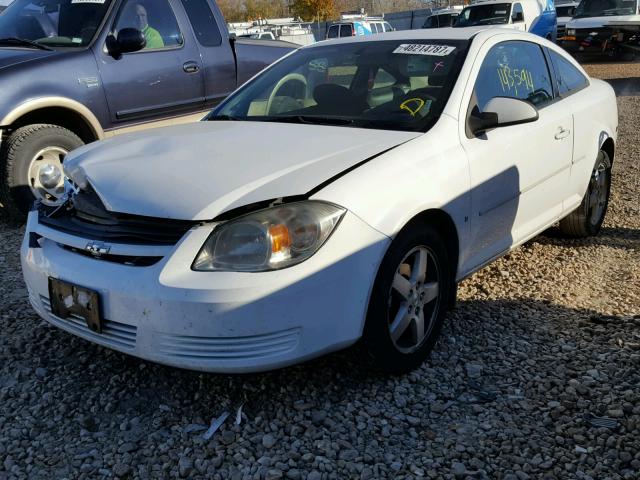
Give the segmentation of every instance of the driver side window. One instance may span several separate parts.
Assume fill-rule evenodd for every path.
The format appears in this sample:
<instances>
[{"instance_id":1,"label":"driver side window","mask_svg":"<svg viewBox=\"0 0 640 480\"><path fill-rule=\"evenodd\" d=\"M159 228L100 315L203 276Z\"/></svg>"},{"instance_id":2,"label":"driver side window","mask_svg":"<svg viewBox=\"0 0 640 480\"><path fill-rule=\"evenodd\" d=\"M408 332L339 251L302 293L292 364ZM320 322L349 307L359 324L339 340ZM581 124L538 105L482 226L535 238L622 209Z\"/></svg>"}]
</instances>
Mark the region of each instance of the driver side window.
<instances>
[{"instance_id":1,"label":"driver side window","mask_svg":"<svg viewBox=\"0 0 640 480\"><path fill-rule=\"evenodd\" d=\"M484 60L476 81L474 92L478 108L482 112L489 101L495 97L509 97L529 101L539 109L553 100L553 90L550 76L546 61L541 49L535 44L524 41L509 41L500 43L491 48Z\"/></svg>"},{"instance_id":2,"label":"driver side window","mask_svg":"<svg viewBox=\"0 0 640 480\"><path fill-rule=\"evenodd\" d=\"M181 33L175 16L167 0L127 0L123 4L117 21L115 31L118 32L124 28L134 28L142 32L146 40L146 46L144 50L151 50L180 47L183 43L183 37Z\"/></svg>"}]
</instances>

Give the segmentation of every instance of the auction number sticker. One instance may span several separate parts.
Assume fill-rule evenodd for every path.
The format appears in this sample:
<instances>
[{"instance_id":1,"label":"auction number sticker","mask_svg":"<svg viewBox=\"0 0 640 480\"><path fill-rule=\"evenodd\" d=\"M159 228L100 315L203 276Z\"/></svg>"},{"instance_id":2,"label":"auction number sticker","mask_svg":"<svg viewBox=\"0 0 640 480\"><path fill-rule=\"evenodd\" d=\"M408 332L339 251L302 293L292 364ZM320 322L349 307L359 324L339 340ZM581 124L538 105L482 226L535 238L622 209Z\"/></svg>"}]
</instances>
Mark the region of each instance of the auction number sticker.
<instances>
[{"instance_id":1,"label":"auction number sticker","mask_svg":"<svg viewBox=\"0 0 640 480\"><path fill-rule=\"evenodd\" d=\"M414 44L402 44L392 53L399 54L424 55L431 56L446 56L451 54L456 48L456 47L445 45Z\"/></svg>"}]
</instances>

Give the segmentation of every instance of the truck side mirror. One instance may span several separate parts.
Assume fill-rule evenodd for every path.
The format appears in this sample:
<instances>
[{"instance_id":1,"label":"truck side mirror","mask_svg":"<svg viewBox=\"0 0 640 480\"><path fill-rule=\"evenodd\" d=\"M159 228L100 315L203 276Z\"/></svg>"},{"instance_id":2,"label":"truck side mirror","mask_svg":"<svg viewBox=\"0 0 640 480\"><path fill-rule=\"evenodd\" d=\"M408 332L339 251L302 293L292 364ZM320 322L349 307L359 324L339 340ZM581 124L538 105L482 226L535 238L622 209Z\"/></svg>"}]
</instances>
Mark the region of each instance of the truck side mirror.
<instances>
[{"instance_id":1,"label":"truck side mirror","mask_svg":"<svg viewBox=\"0 0 640 480\"><path fill-rule=\"evenodd\" d=\"M523 22L524 20L523 16L523 12L514 12L512 16L512 22L514 23Z\"/></svg>"},{"instance_id":2,"label":"truck side mirror","mask_svg":"<svg viewBox=\"0 0 640 480\"><path fill-rule=\"evenodd\" d=\"M107 48L110 54L115 57L118 57L125 53L130 53L142 50L146 47L146 39L144 35L140 30L133 28L123 28L117 33L117 37L110 35L107 39Z\"/></svg>"}]
</instances>

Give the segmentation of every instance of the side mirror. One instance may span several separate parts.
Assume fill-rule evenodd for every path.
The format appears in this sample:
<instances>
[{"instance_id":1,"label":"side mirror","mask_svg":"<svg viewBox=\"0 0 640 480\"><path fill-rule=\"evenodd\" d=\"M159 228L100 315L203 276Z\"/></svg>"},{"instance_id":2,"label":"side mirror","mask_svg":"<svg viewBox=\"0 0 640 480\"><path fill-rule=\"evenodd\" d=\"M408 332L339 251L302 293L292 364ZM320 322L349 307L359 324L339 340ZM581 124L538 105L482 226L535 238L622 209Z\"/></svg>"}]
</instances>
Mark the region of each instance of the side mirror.
<instances>
[{"instance_id":1,"label":"side mirror","mask_svg":"<svg viewBox=\"0 0 640 480\"><path fill-rule=\"evenodd\" d=\"M112 56L117 57L125 53L130 53L142 50L146 47L146 39L144 35L140 30L133 28L123 28L118 32L117 37L110 35L107 39L107 49Z\"/></svg>"},{"instance_id":2,"label":"side mirror","mask_svg":"<svg viewBox=\"0 0 640 480\"><path fill-rule=\"evenodd\" d=\"M229 38L231 41L235 41L237 38L237 34L235 33L229 33Z\"/></svg>"},{"instance_id":3,"label":"side mirror","mask_svg":"<svg viewBox=\"0 0 640 480\"><path fill-rule=\"evenodd\" d=\"M491 129L533 122L537 121L539 117L538 110L530 103L523 100L507 97L493 97L487 104L483 112L480 112L477 106L471 112L468 122L470 131L475 135L479 134Z\"/></svg>"},{"instance_id":4,"label":"side mirror","mask_svg":"<svg viewBox=\"0 0 640 480\"><path fill-rule=\"evenodd\" d=\"M523 22L524 20L523 16L523 12L517 12L512 14L512 23L514 23Z\"/></svg>"}]
</instances>

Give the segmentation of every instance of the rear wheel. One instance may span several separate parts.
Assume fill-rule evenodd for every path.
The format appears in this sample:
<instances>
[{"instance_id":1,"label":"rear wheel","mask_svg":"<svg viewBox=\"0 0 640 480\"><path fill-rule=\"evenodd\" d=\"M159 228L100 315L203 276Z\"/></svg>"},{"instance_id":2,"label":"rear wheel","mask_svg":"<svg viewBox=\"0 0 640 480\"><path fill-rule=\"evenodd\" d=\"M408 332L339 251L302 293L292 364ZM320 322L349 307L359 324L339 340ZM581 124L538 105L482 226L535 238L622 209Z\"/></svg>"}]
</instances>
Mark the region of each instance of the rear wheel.
<instances>
[{"instance_id":1,"label":"rear wheel","mask_svg":"<svg viewBox=\"0 0 640 480\"><path fill-rule=\"evenodd\" d=\"M363 338L363 342L375 367L392 372L403 372L418 367L427 358L439 335L448 306L455 291L452 271L443 237L432 227L416 223L399 234L392 244L380 267L371 296Z\"/></svg>"},{"instance_id":2,"label":"rear wheel","mask_svg":"<svg viewBox=\"0 0 640 480\"><path fill-rule=\"evenodd\" d=\"M0 184L0 201L9 215L15 218L23 218L35 200L39 200L45 205L56 206L62 203L64 194L64 177L62 164L67 153L83 145L82 140L70 130L54 125L36 124L20 128L13 132L3 144L0 153L0 174L3 178Z\"/></svg>"},{"instance_id":3,"label":"rear wheel","mask_svg":"<svg viewBox=\"0 0 640 480\"><path fill-rule=\"evenodd\" d=\"M594 236L598 234L605 219L609 203L611 184L611 162L607 152L600 151L588 185L587 191L580 206L566 217L560 221L560 232L566 236L574 238L580 238Z\"/></svg>"}]
</instances>

